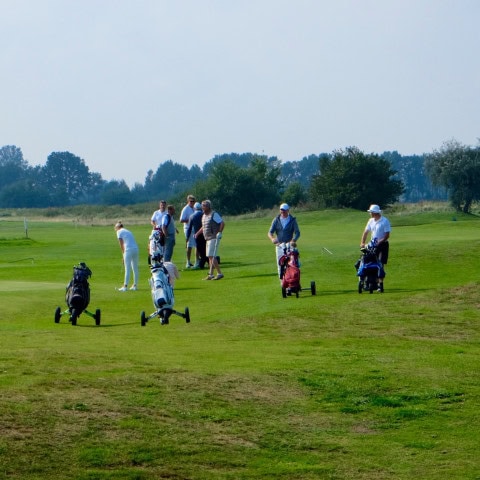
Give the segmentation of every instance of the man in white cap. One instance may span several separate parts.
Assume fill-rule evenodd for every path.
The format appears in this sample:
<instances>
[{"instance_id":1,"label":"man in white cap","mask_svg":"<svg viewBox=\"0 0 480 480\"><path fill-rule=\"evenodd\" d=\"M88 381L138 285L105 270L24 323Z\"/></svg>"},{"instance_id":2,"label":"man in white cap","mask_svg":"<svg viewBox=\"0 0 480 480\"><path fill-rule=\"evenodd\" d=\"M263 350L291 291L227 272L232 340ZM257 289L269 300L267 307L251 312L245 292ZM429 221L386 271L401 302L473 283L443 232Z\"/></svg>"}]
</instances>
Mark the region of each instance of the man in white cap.
<instances>
[{"instance_id":1,"label":"man in white cap","mask_svg":"<svg viewBox=\"0 0 480 480\"><path fill-rule=\"evenodd\" d=\"M268 232L268 236L272 242L276 247L276 256L278 273L280 278L281 268L279 264L279 259L284 253L284 248L283 244L297 241L300 236L300 231L295 217L291 216L289 212L290 208L288 204L282 203L280 206L280 214L275 217L272 222Z\"/></svg>"},{"instance_id":2,"label":"man in white cap","mask_svg":"<svg viewBox=\"0 0 480 480\"><path fill-rule=\"evenodd\" d=\"M391 230L391 226L389 221L386 217L382 216L382 212L379 206L380 205L372 204L367 211L371 216L367 223L361 238L360 247L364 248L368 234L370 233L370 240L372 244L376 246L377 256L382 265L386 265L388 261L389 247L389 239ZM384 279L380 277L379 282L378 291L382 292L384 291L383 284Z\"/></svg>"}]
</instances>

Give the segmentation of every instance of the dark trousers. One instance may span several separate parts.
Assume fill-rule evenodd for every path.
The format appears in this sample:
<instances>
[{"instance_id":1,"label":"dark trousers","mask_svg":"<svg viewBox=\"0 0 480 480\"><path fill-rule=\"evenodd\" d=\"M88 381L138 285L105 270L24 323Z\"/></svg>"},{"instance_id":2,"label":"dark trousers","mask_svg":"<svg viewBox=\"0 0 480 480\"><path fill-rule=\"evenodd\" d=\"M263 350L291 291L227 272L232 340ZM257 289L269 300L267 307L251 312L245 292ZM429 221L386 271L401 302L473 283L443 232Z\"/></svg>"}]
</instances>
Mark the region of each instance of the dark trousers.
<instances>
[{"instance_id":1,"label":"dark trousers","mask_svg":"<svg viewBox=\"0 0 480 480\"><path fill-rule=\"evenodd\" d=\"M379 261L384 265L386 265L388 261L389 251L389 243L390 242L386 241L381 243L377 246L376 251L378 258Z\"/></svg>"},{"instance_id":2,"label":"dark trousers","mask_svg":"<svg viewBox=\"0 0 480 480\"><path fill-rule=\"evenodd\" d=\"M207 265L208 263L208 258L206 255L206 241L204 236L203 235L199 235L196 239L196 243L197 255L199 263L200 268L204 268L206 263Z\"/></svg>"}]
</instances>

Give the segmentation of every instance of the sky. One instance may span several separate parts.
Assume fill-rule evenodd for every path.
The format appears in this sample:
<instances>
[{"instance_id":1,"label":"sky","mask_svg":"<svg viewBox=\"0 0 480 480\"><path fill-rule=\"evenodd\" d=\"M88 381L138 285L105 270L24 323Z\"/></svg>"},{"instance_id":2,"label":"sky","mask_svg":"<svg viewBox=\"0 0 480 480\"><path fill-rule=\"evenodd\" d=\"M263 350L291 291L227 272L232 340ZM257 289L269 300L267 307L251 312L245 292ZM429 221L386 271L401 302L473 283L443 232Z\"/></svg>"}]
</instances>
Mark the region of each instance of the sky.
<instances>
[{"instance_id":1,"label":"sky","mask_svg":"<svg viewBox=\"0 0 480 480\"><path fill-rule=\"evenodd\" d=\"M223 153L252 153L274 156L284 162L354 146L368 154L394 150L403 155L430 153L452 138L465 145L477 146L480 135L480 0L0 0L0 106L0 146L17 145L30 165L44 165L50 153L67 151L83 159L91 171L100 173L105 180L125 180L129 186L144 182L148 172L168 160L188 166L204 163Z\"/></svg>"}]
</instances>

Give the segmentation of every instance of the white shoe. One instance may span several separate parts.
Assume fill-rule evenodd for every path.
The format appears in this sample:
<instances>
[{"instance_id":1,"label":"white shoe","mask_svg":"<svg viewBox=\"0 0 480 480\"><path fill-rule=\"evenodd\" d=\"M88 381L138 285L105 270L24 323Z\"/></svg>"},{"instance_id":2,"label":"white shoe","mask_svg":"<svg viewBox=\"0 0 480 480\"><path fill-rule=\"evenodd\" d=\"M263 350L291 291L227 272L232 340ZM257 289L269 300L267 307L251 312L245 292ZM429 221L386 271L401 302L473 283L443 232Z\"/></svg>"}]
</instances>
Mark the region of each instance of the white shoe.
<instances>
[{"instance_id":1,"label":"white shoe","mask_svg":"<svg viewBox=\"0 0 480 480\"><path fill-rule=\"evenodd\" d=\"M117 289L119 290L117 291L123 292L127 291L127 287L122 287Z\"/></svg>"},{"instance_id":2,"label":"white shoe","mask_svg":"<svg viewBox=\"0 0 480 480\"><path fill-rule=\"evenodd\" d=\"M192 267L194 267L192 266L194 265L189 262L186 263L186 268L188 269Z\"/></svg>"},{"instance_id":3,"label":"white shoe","mask_svg":"<svg viewBox=\"0 0 480 480\"><path fill-rule=\"evenodd\" d=\"M129 289L132 291L137 291L137 287L138 286L134 285Z\"/></svg>"}]
</instances>

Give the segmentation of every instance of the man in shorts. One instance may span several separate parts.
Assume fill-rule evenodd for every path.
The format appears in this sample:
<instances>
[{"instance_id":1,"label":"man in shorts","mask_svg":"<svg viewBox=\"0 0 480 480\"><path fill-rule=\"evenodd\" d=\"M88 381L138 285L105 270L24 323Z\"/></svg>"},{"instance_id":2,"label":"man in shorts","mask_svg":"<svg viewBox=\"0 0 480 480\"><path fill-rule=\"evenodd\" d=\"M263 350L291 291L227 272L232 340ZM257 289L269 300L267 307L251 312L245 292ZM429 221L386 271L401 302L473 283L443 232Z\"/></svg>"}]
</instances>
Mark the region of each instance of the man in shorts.
<instances>
[{"instance_id":1,"label":"man in shorts","mask_svg":"<svg viewBox=\"0 0 480 480\"><path fill-rule=\"evenodd\" d=\"M219 265L217 257L219 244L221 239L225 224L221 216L216 212L212 210L212 205L210 200L204 200L201 204L203 213L202 220L202 227L196 235L203 234L206 241L206 254L209 260L209 274L203 280L219 280L225 277L224 276ZM217 270L217 276L214 275L214 270Z\"/></svg>"}]
</instances>

